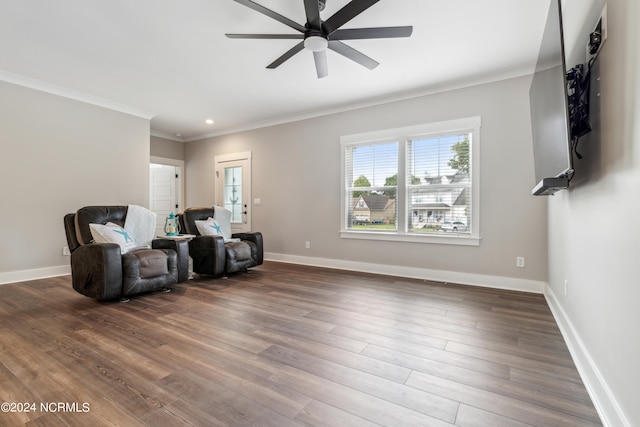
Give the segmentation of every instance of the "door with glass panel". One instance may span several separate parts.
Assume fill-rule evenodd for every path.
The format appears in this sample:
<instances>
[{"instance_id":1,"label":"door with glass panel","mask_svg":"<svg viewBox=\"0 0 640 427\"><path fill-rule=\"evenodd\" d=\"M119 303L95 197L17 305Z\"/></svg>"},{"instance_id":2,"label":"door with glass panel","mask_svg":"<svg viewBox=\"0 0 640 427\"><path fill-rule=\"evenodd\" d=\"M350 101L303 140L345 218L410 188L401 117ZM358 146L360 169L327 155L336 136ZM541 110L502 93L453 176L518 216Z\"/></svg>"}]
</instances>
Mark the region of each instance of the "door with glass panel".
<instances>
[{"instance_id":1,"label":"door with glass panel","mask_svg":"<svg viewBox=\"0 0 640 427\"><path fill-rule=\"evenodd\" d=\"M220 157L216 156L216 205L222 206L231 211L231 224L233 233L251 231L251 207L250 203L251 191L251 160L250 155L244 155L224 156Z\"/></svg>"}]
</instances>

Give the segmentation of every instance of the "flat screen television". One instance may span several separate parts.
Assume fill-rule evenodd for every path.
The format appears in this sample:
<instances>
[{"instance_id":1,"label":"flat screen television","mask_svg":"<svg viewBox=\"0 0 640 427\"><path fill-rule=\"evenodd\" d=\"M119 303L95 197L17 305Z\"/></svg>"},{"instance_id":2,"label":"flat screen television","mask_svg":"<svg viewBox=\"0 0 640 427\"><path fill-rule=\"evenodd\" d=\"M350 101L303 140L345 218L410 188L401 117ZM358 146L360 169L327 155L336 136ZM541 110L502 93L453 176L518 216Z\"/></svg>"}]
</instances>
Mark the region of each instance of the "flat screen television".
<instances>
[{"instance_id":1,"label":"flat screen television","mask_svg":"<svg viewBox=\"0 0 640 427\"><path fill-rule=\"evenodd\" d=\"M567 81L562 22L562 16L560 0L551 0L542 40L530 90L530 102L536 186L532 190L532 195L551 195L559 190L568 188L571 175L573 173Z\"/></svg>"}]
</instances>

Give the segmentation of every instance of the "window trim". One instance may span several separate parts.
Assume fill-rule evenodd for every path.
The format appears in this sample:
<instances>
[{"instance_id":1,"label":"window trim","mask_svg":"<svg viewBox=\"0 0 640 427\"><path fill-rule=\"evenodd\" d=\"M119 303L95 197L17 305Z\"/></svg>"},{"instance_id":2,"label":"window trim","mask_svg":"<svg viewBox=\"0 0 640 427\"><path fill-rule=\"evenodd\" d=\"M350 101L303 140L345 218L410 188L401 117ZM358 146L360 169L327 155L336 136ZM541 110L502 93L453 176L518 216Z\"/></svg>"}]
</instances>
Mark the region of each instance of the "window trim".
<instances>
[{"instance_id":1,"label":"window trim","mask_svg":"<svg viewBox=\"0 0 640 427\"><path fill-rule=\"evenodd\" d=\"M480 233L480 140L481 116L473 116L464 118L442 121L419 125L340 136L341 149L340 232L340 238L388 241L413 242L435 244L445 244L479 246L481 238ZM470 132L472 136L472 143L470 148L472 200L471 233L467 235L447 234L425 234L407 233L406 228L406 183L404 178L406 174L406 143L409 139L459 131ZM358 144L374 144L392 140L398 141L399 155L397 194L397 206L398 230L393 232L373 232L347 229L346 185L345 156L346 148Z\"/></svg>"}]
</instances>

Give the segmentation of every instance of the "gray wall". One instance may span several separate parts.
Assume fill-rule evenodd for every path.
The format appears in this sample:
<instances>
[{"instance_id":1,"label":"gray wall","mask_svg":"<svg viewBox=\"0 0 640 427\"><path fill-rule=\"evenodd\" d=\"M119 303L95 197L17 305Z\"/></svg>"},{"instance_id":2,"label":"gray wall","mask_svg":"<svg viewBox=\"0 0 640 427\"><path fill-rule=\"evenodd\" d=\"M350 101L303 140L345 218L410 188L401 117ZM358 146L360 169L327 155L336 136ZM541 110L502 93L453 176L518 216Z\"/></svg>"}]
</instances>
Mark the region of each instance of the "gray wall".
<instances>
[{"instance_id":1,"label":"gray wall","mask_svg":"<svg viewBox=\"0 0 640 427\"><path fill-rule=\"evenodd\" d=\"M640 69L639 40L640 1L634 0L608 0L608 38L598 61L600 81L592 80L601 96L591 96L597 113L593 116L596 130L580 144L584 159L576 162L575 188L561 192L549 200L549 300L572 345L583 376L613 426L640 426L640 386L640 266L639 258L640 226L636 209L640 208L638 195L640 187ZM566 0L564 13L570 66L585 62L585 44L605 1ZM568 280L568 294L564 293L564 280Z\"/></svg>"},{"instance_id":2,"label":"gray wall","mask_svg":"<svg viewBox=\"0 0 640 427\"><path fill-rule=\"evenodd\" d=\"M468 273L477 281L482 276L513 278L546 283L547 275L546 200L529 196L534 180L528 98L530 77L524 77L442 93L291 123L186 143L185 151L187 186L187 206L209 206L214 202L214 156L245 151L253 152L253 198L261 198L262 204L253 208L253 229L264 232L266 252L273 256L295 259L299 257L347 261L372 265L391 265L406 269L428 269L437 272L449 272L448 280L456 280ZM480 233L482 240L479 247L343 239L339 238L340 220L340 136L471 116L482 116L481 140ZM526 257L526 268L515 268L516 255ZM305 241L311 241L311 249L305 249Z\"/></svg>"},{"instance_id":3,"label":"gray wall","mask_svg":"<svg viewBox=\"0 0 640 427\"><path fill-rule=\"evenodd\" d=\"M29 270L32 276L58 272L60 268L68 268L70 258L62 256L62 247L66 245L63 224L63 215L89 204L148 204L149 180L149 120L139 118L57 96L6 83L0 81L0 123L3 166L0 170L0 180L2 184L2 208L0 212L0 223L3 227L0 243L0 283L20 279L20 275L3 273Z\"/></svg>"},{"instance_id":4,"label":"gray wall","mask_svg":"<svg viewBox=\"0 0 640 427\"><path fill-rule=\"evenodd\" d=\"M180 160L184 160L184 144L181 142L175 141L151 135L150 140L150 152L151 156Z\"/></svg>"}]
</instances>

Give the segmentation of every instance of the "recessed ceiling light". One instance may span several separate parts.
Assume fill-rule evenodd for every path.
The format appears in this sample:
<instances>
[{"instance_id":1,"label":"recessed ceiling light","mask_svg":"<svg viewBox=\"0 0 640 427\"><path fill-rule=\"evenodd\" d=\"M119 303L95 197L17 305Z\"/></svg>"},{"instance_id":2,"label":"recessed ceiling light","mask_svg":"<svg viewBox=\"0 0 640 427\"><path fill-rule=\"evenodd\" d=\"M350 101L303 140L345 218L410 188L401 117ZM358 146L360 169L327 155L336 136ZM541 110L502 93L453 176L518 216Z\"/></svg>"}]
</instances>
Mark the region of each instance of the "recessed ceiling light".
<instances>
[{"instance_id":1,"label":"recessed ceiling light","mask_svg":"<svg viewBox=\"0 0 640 427\"><path fill-rule=\"evenodd\" d=\"M214 122L214 120L210 119L208 119L204 122L206 122L206 124L212 125Z\"/></svg>"}]
</instances>

